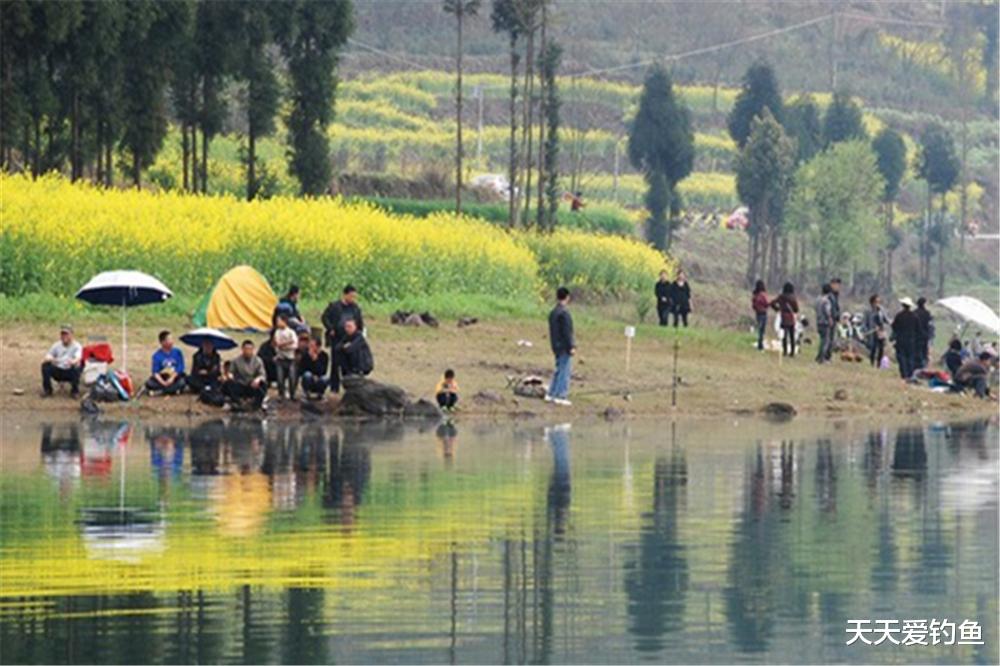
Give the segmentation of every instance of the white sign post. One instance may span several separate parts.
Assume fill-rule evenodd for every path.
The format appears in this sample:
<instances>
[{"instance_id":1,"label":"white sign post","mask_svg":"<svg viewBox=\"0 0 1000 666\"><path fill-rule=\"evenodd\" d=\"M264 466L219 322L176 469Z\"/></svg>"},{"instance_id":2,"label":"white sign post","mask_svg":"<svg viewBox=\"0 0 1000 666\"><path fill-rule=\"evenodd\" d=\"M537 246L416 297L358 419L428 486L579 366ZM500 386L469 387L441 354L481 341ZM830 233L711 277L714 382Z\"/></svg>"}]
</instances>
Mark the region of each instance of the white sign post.
<instances>
[{"instance_id":1,"label":"white sign post","mask_svg":"<svg viewBox=\"0 0 1000 666\"><path fill-rule=\"evenodd\" d=\"M626 356L625 360L626 388L625 399L630 401L631 397L629 388L630 386L630 365L632 340L635 338L636 330L635 326L625 326L624 330L624 334L626 338Z\"/></svg>"}]
</instances>

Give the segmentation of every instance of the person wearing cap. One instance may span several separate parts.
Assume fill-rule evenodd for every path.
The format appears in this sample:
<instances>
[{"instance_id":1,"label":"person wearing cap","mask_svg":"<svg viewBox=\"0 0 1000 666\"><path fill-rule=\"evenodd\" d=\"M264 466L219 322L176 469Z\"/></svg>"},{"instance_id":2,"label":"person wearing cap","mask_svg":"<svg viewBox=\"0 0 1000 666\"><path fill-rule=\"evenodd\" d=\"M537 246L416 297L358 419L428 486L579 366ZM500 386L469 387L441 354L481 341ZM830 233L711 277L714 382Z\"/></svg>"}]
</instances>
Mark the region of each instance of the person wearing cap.
<instances>
[{"instance_id":1,"label":"person wearing cap","mask_svg":"<svg viewBox=\"0 0 1000 666\"><path fill-rule=\"evenodd\" d=\"M60 327L60 339L50 347L43 360L41 367L43 397L50 397L53 393L52 380L70 383L71 396L76 397L79 393L79 384L81 372L82 347L74 338L72 327L67 324Z\"/></svg>"},{"instance_id":2,"label":"person wearing cap","mask_svg":"<svg viewBox=\"0 0 1000 666\"><path fill-rule=\"evenodd\" d=\"M917 359L920 323L919 319L914 311L915 307L913 301L908 297L904 297L899 300L903 309L896 314L891 325L892 331L892 337L895 347L900 374L903 379L909 379L917 368Z\"/></svg>"}]
</instances>

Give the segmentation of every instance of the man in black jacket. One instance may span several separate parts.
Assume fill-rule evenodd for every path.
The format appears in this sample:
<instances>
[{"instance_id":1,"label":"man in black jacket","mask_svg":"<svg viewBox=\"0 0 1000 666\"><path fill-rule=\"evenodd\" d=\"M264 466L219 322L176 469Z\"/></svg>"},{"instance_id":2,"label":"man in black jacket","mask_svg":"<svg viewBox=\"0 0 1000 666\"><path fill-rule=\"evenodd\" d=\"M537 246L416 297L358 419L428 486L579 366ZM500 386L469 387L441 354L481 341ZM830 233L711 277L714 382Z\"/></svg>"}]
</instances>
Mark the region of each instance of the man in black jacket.
<instances>
[{"instance_id":1,"label":"man in black jacket","mask_svg":"<svg viewBox=\"0 0 1000 666\"><path fill-rule=\"evenodd\" d=\"M891 325L897 360L901 377L905 380L910 379L917 367L916 362L917 348L920 324L919 320L914 310L914 302L908 297L899 299L903 309L897 313Z\"/></svg>"},{"instance_id":2,"label":"man in black jacket","mask_svg":"<svg viewBox=\"0 0 1000 666\"><path fill-rule=\"evenodd\" d=\"M341 366L337 358L337 348L346 336L344 324L349 320L353 320L358 330L364 332L364 325L361 308L357 303L357 291L353 285L348 284L343 291L342 296L339 300L331 302L324 311L321 319L325 329L326 344L331 349L330 390L334 393L338 393L340 386L340 377L339 370Z\"/></svg>"},{"instance_id":3,"label":"man in black jacket","mask_svg":"<svg viewBox=\"0 0 1000 666\"><path fill-rule=\"evenodd\" d=\"M659 278L655 285L656 307L660 326L667 326L671 309L671 301L670 294L672 286L666 271L660 271Z\"/></svg>"},{"instance_id":4,"label":"man in black jacket","mask_svg":"<svg viewBox=\"0 0 1000 666\"><path fill-rule=\"evenodd\" d=\"M345 336L338 344L334 352L334 357L340 365L340 373L342 377L355 376L365 376L371 373L374 368L373 356L366 340L353 319L349 319L344 322Z\"/></svg>"},{"instance_id":5,"label":"man in black jacket","mask_svg":"<svg viewBox=\"0 0 1000 666\"><path fill-rule=\"evenodd\" d=\"M557 303L550 313L549 318L549 336L552 350L555 357L555 371L548 391L545 397L546 401L565 406L571 405L568 396L571 373L571 360L576 348L574 336L572 316L568 308L570 297L569 290L565 287L560 287L557 291Z\"/></svg>"}]
</instances>

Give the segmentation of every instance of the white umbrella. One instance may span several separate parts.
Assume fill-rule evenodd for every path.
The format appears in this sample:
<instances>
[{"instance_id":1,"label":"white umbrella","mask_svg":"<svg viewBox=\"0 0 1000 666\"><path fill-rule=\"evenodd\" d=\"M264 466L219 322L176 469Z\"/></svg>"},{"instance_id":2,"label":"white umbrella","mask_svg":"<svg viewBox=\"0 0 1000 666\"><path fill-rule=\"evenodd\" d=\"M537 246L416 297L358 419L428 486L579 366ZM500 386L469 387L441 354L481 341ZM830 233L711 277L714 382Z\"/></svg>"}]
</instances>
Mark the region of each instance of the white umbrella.
<instances>
[{"instance_id":1,"label":"white umbrella","mask_svg":"<svg viewBox=\"0 0 1000 666\"><path fill-rule=\"evenodd\" d=\"M157 279L143 272L128 270L105 271L95 276L76 293L76 298L97 305L122 306L122 363L123 371L127 371L127 327L126 312L129 307L165 301L173 295L169 288Z\"/></svg>"},{"instance_id":2,"label":"white umbrella","mask_svg":"<svg viewBox=\"0 0 1000 666\"><path fill-rule=\"evenodd\" d=\"M937 304L949 310L968 323L974 324L995 334L1000 335L1000 317L987 305L976 298L965 296L956 296L938 300Z\"/></svg>"}]
</instances>

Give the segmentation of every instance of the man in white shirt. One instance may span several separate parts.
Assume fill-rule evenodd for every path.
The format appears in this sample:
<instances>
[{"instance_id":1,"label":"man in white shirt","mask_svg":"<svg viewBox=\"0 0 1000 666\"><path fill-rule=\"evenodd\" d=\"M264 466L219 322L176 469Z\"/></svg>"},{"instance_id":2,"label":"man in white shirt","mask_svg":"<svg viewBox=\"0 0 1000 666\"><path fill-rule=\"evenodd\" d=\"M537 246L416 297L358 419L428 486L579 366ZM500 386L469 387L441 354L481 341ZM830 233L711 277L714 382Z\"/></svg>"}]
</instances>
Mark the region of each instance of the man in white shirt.
<instances>
[{"instance_id":1,"label":"man in white shirt","mask_svg":"<svg viewBox=\"0 0 1000 666\"><path fill-rule=\"evenodd\" d=\"M45 356L41 367L43 391L43 397L50 397L53 393L52 380L71 383L71 396L76 397L79 393L79 385L81 370L82 348L80 344L74 340L72 326L65 325L60 328L60 340L51 347Z\"/></svg>"}]
</instances>

